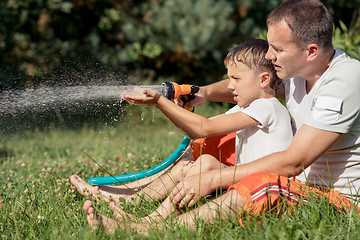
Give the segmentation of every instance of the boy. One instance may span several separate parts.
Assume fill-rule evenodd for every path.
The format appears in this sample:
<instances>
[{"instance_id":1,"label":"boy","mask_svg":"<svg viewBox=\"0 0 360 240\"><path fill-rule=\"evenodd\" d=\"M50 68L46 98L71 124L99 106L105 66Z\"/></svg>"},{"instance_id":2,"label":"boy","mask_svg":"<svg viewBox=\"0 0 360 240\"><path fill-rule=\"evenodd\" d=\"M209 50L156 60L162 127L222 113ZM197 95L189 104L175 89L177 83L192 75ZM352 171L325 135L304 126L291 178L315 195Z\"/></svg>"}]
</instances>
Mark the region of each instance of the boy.
<instances>
[{"instance_id":1,"label":"boy","mask_svg":"<svg viewBox=\"0 0 360 240\"><path fill-rule=\"evenodd\" d=\"M228 88L233 94L233 98L237 105L229 113L207 119L203 117L179 107L156 92L145 90L143 96L124 95L123 98L131 104L156 107L178 128L191 139L225 134L237 131L236 164L245 164L272 153L286 149L291 142L292 134L289 115L286 109L275 97L275 89L280 82L270 61L265 59L265 55L268 49L268 43L264 40L255 39L241 44L228 53L224 61L230 80ZM178 187L181 181L194 175L211 170L220 171L224 166L213 156L205 154L199 157L194 163L190 162L185 166L176 166L169 172L170 182L172 186L168 191ZM186 201L191 208L201 197L194 192L211 192L216 189L210 189L199 182L197 191L191 192L179 191L178 195L168 197L155 212L142 219L143 223L165 219L176 210L172 203L173 199L181 198L185 201L179 202L178 208L183 208ZM204 205L194 211L205 220L210 220L216 216L212 213L216 210L229 215L234 215L227 197L219 197L211 204ZM87 213L89 224L93 226L98 225L98 219L94 217L94 210L90 201L84 203L84 209ZM120 223L102 216L101 222L110 232ZM132 219L135 218L123 212L113 204L112 206L118 214ZM132 223L133 227L144 228L142 226Z\"/></svg>"}]
</instances>

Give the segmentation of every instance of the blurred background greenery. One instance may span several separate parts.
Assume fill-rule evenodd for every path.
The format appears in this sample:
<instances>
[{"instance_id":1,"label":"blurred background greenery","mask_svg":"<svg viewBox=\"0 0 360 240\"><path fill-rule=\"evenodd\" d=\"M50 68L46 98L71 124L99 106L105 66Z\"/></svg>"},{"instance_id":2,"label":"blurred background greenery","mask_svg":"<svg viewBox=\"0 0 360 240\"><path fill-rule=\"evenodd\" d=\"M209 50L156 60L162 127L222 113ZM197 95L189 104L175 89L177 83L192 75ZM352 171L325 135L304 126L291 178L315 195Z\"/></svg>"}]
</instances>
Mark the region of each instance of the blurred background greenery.
<instances>
[{"instance_id":1,"label":"blurred background greenery","mask_svg":"<svg viewBox=\"0 0 360 240\"><path fill-rule=\"evenodd\" d=\"M170 81L193 83L201 85L219 80L224 75L223 58L230 47L243 41L264 35L266 15L284 0L136 0L1 0L0 8L0 89L18 88L30 85L78 84L125 83L149 84ZM334 18L335 27L334 42L336 47L340 48L356 58L360 59L360 0L323 0Z\"/></svg>"}]
</instances>

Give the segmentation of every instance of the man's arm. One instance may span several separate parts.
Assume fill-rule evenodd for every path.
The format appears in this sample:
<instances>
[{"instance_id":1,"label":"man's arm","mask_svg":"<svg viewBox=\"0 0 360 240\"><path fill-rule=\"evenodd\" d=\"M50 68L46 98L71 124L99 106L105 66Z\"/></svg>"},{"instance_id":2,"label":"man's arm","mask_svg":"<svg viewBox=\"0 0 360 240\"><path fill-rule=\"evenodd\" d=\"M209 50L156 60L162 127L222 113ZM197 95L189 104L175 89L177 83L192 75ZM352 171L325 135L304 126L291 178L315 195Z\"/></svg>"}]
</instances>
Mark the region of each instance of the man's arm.
<instances>
[{"instance_id":1,"label":"man's arm","mask_svg":"<svg viewBox=\"0 0 360 240\"><path fill-rule=\"evenodd\" d=\"M320 156L325 152L337 141L341 134L339 133L322 130L305 125L303 125L296 134L290 146L284 151L274 153L249 163L237 166L230 167L223 169L210 171L184 179L171 193L175 204L183 200L184 193L191 192L198 194L196 200L201 198L221 187L225 189L231 185L241 180L248 175L260 172L272 173L276 173L282 176L290 177L299 175L304 169L308 167Z\"/></svg>"},{"instance_id":2,"label":"man's arm","mask_svg":"<svg viewBox=\"0 0 360 240\"><path fill-rule=\"evenodd\" d=\"M237 169L232 174L231 172L227 173L226 168L220 176L218 173L214 179L214 186L220 186L220 182L227 187L239 181L246 176L257 172L276 173L282 176L291 177L299 175L302 172L308 167L334 144L340 136L340 133L332 132L318 129L305 125L303 125L295 135L291 144L285 151L274 153L250 163L233 167ZM235 180L231 180L232 177Z\"/></svg>"}]
</instances>

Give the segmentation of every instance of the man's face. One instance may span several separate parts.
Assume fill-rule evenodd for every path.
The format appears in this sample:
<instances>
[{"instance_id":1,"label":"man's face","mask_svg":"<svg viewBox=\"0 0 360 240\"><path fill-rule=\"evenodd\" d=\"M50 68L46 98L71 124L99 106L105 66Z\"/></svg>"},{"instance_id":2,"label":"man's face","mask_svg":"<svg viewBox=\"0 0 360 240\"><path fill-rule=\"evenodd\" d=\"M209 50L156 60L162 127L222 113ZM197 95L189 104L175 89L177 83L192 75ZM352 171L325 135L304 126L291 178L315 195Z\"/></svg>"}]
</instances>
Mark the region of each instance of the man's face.
<instances>
[{"instance_id":1,"label":"man's face","mask_svg":"<svg viewBox=\"0 0 360 240\"><path fill-rule=\"evenodd\" d=\"M277 23L269 25L268 28L267 39L269 44L269 48L267 53L265 57L272 61L278 76L281 79L288 79L294 77L300 76L305 78L304 73L307 61L306 60L306 51L301 49L297 44L293 41L292 32L290 28L285 21L282 21Z\"/></svg>"}]
</instances>

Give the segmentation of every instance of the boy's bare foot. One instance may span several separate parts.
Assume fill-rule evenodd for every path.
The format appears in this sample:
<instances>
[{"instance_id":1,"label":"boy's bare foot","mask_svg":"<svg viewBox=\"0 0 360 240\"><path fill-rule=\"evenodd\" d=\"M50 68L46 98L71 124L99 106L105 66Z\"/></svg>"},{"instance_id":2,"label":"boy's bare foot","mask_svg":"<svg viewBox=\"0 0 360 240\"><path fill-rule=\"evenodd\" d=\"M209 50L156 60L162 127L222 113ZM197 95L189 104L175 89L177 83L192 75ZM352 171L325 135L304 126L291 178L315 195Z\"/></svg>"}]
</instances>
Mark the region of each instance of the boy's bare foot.
<instances>
[{"instance_id":1,"label":"boy's bare foot","mask_svg":"<svg viewBox=\"0 0 360 240\"><path fill-rule=\"evenodd\" d=\"M107 202L111 202L113 201L117 203L119 203L119 199L124 197L125 200L132 199L127 195L123 196L123 195L110 192L106 191L100 189L99 186L94 186L87 183L87 182L77 175L72 175L70 178L71 182L76 188L81 195L86 196L91 196L93 200L98 201L103 200ZM111 188L112 187L105 186L109 189L107 190L112 190ZM114 191L119 190L114 188L113 192Z\"/></svg>"},{"instance_id":2,"label":"boy's bare foot","mask_svg":"<svg viewBox=\"0 0 360 240\"><path fill-rule=\"evenodd\" d=\"M70 178L71 183L75 186L79 193L84 196L92 196L93 194L94 188L95 187L91 185L87 183L87 182L77 175L72 175Z\"/></svg>"},{"instance_id":3,"label":"boy's bare foot","mask_svg":"<svg viewBox=\"0 0 360 240\"><path fill-rule=\"evenodd\" d=\"M120 212L115 212L117 220L107 217L97 212L93 206L91 200L86 200L83 206L83 210L87 213L87 219L88 223L92 229L96 230L100 227L103 227L106 233L110 234L114 233L117 228L119 227L123 229L131 229L135 230L140 234L144 236L148 236L148 225L140 224L131 221L137 218L133 216L122 211L126 215L121 215ZM130 223L126 223L126 219L130 219ZM111 205L115 205L113 202Z\"/></svg>"},{"instance_id":4,"label":"boy's bare foot","mask_svg":"<svg viewBox=\"0 0 360 240\"><path fill-rule=\"evenodd\" d=\"M98 227L102 227L106 230L104 231L108 234L111 234L115 232L116 228L120 227L119 226L119 222L115 220L98 213L92 205L92 203L90 200L86 200L83 206L83 210L86 211L88 224L96 231Z\"/></svg>"},{"instance_id":5,"label":"boy's bare foot","mask_svg":"<svg viewBox=\"0 0 360 240\"><path fill-rule=\"evenodd\" d=\"M118 206L113 202L110 203L110 208L113 210L115 218L119 220L124 219L124 218L130 220L134 222L138 220L138 218L131 214L125 212L122 208ZM147 224L147 223L148 222L144 223Z\"/></svg>"}]
</instances>

